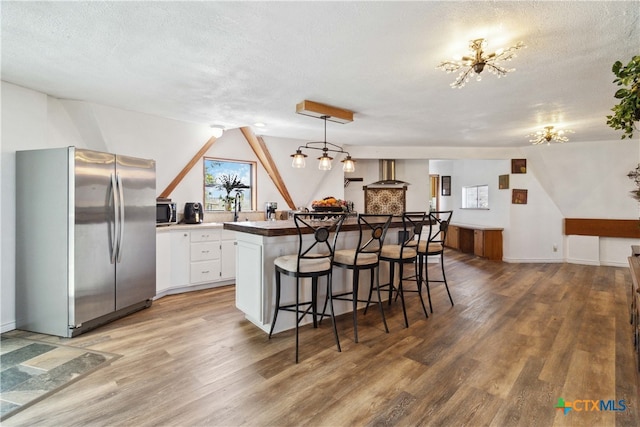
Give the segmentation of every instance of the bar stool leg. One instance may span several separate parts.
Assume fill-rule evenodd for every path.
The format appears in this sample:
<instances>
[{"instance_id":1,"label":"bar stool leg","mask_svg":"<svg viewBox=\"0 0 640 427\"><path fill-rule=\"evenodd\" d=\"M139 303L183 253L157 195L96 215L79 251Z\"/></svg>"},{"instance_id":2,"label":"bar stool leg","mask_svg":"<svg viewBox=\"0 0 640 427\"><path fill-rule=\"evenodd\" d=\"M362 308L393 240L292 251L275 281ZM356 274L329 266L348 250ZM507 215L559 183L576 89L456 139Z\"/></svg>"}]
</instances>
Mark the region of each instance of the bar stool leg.
<instances>
[{"instance_id":1,"label":"bar stool leg","mask_svg":"<svg viewBox=\"0 0 640 427\"><path fill-rule=\"evenodd\" d=\"M354 336L355 343L358 343L357 317L357 305L358 301L359 281L359 269L354 267L353 272L353 281L352 288L353 292L352 299L352 312L353 316Z\"/></svg>"},{"instance_id":2,"label":"bar stool leg","mask_svg":"<svg viewBox=\"0 0 640 427\"><path fill-rule=\"evenodd\" d=\"M429 282L428 263L428 257L427 255L423 255L424 259L425 283L427 291L429 304L430 308L430 312L433 313L432 302L431 298Z\"/></svg>"},{"instance_id":3,"label":"bar stool leg","mask_svg":"<svg viewBox=\"0 0 640 427\"><path fill-rule=\"evenodd\" d=\"M443 280L449 298L452 306L454 306L454 301L453 303L452 297L449 290L448 285L446 278L444 266L444 257L442 253L440 256L441 265Z\"/></svg>"},{"instance_id":4,"label":"bar stool leg","mask_svg":"<svg viewBox=\"0 0 640 427\"><path fill-rule=\"evenodd\" d=\"M276 299L275 304L276 308L272 322L269 334L269 339L271 338L276 322L277 317L278 315L280 304L281 281L281 275L279 271L276 271L275 284L276 282Z\"/></svg>"},{"instance_id":5,"label":"bar stool leg","mask_svg":"<svg viewBox=\"0 0 640 427\"><path fill-rule=\"evenodd\" d=\"M299 353L298 349L299 345L299 323L300 319L299 314L299 284L300 280L299 277L296 277L296 288L295 297L296 297L295 312L296 321L295 328L295 343L296 347L295 360L296 364L298 363L299 357L298 358Z\"/></svg>"},{"instance_id":6,"label":"bar stool leg","mask_svg":"<svg viewBox=\"0 0 640 427\"><path fill-rule=\"evenodd\" d=\"M378 305L383 321L386 333L389 333L389 331L385 316L384 311L382 304L380 291L379 280L379 267L371 270L370 269L371 279L369 297L368 302L371 298L371 292L373 288L374 284L374 274L376 279L376 286L378 301ZM366 313L366 308L365 311Z\"/></svg>"},{"instance_id":7,"label":"bar stool leg","mask_svg":"<svg viewBox=\"0 0 640 427\"><path fill-rule=\"evenodd\" d=\"M403 291L403 263L399 263L399 279L398 292L400 296L401 300L404 318L405 322L405 326L408 328L409 327L407 314L406 311L405 303Z\"/></svg>"},{"instance_id":8,"label":"bar stool leg","mask_svg":"<svg viewBox=\"0 0 640 427\"><path fill-rule=\"evenodd\" d=\"M414 263L415 272L417 285L417 289L418 293L424 313L427 319L429 317L427 311L422 294L422 289L421 276L422 272L421 261L422 258L419 254L417 257L419 261Z\"/></svg>"},{"instance_id":9,"label":"bar stool leg","mask_svg":"<svg viewBox=\"0 0 640 427\"><path fill-rule=\"evenodd\" d=\"M334 335L338 351L341 352L341 348L338 335L333 304L332 289L332 273L329 273L327 280L327 293L330 306L330 310L331 316ZM326 307L326 300L325 305ZM324 315L324 309L323 312Z\"/></svg>"}]
</instances>

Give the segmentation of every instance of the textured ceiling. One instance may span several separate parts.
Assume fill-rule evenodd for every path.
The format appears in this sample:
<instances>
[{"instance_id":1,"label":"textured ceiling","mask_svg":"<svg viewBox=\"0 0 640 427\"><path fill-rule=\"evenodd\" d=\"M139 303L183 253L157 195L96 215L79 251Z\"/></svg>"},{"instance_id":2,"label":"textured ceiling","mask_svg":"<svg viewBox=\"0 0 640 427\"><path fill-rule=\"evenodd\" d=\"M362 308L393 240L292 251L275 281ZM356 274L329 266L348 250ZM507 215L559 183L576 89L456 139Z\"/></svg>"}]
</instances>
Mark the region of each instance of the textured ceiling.
<instances>
[{"instance_id":1,"label":"textured ceiling","mask_svg":"<svg viewBox=\"0 0 640 427\"><path fill-rule=\"evenodd\" d=\"M323 139L322 121L295 113L295 104L305 99L353 110L354 122L345 125L328 123L326 136L330 142L349 145L502 147L529 146L527 135L550 123L575 130L570 142L619 139L621 134L607 127L605 117L616 102L611 66L617 59L625 63L640 52L640 2L612 2L252 2L2 2L2 80L62 98L80 100L197 123L217 124L230 128L265 122L265 129L253 128L257 134L313 140ZM527 45L509 65L517 70L501 80L485 71L482 82L472 81L460 90L449 87L455 76L436 69L439 61L467 53L468 41L480 37L488 39L488 53L522 40Z\"/></svg>"}]
</instances>

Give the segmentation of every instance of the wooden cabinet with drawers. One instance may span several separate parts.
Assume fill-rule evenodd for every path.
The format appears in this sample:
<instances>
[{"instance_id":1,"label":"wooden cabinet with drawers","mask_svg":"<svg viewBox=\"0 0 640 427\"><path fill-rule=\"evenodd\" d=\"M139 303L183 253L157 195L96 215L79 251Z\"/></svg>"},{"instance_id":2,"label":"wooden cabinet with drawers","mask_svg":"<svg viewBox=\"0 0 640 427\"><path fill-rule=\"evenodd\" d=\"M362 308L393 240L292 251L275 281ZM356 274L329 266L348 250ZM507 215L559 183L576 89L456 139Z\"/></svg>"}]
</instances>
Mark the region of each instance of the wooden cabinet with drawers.
<instances>
[{"instance_id":1,"label":"wooden cabinet with drawers","mask_svg":"<svg viewBox=\"0 0 640 427\"><path fill-rule=\"evenodd\" d=\"M447 247L458 250L465 253L472 253L478 256L493 260L501 261L503 256L503 247L502 228L498 228L481 226L454 224L450 224L445 243Z\"/></svg>"}]
</instances>

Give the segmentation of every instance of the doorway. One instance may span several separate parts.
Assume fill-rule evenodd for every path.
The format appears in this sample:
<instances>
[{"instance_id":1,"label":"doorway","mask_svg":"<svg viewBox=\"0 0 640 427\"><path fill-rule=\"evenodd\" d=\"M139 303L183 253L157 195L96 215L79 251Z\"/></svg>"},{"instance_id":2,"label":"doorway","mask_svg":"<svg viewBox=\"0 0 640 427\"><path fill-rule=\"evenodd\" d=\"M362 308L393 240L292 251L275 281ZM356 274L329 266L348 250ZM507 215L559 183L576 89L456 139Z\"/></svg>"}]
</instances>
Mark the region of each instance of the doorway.
<instances>
[{"instance_id":1,"label":"doorway","mask_svg":"<svg viewBox=\"0 0 640 427\"><path fill-rule=\"evenodd\" d=\"M430 187L429 210L432 211L439 211L440 203L439 189L440 187L440 175L429 175L430 181Z\"/></svg>"}]
</instances>

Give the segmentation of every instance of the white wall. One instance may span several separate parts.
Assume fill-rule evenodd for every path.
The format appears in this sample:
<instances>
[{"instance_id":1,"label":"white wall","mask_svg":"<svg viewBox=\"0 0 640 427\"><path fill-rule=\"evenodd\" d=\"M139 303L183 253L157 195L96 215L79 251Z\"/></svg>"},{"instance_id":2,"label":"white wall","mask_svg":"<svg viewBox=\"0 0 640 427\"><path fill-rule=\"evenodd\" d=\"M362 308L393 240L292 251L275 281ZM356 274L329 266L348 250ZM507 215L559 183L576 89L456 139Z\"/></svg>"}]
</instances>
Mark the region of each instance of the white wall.
<instances>
[{"instance_id":1,"label":"white wall","mask_svg":"<svg viewBox=\"0 0 640 427\"><path fill-rule=\"evenodd\" d=\"M452 175L452 197L440 197L440 208L454 210L453 222L504 227L504 260L511 262L566 262L596 265L626 266L631 244L640 244L640 239L623 239L582 236L563 236L563 218L604 218L623 219L638 218L638 203L628 195L635 185L625 175L637 166L640 159L640 142L633 141L580 142L523 148L519 152L491 153L497 156L507 156L502 160L487 160L482 153L479 159L431 160L431 174ZM490 211L461 209L461 186L486 184L490 187ZM527 158L527 174L511 174L510 158ZM528 203L524 205L511 204L512 189L528 189ZM498 190L498 175L509 174L510 190ZM460 153L452 151L452 158Z\"/></svg>"}]
</instances>

